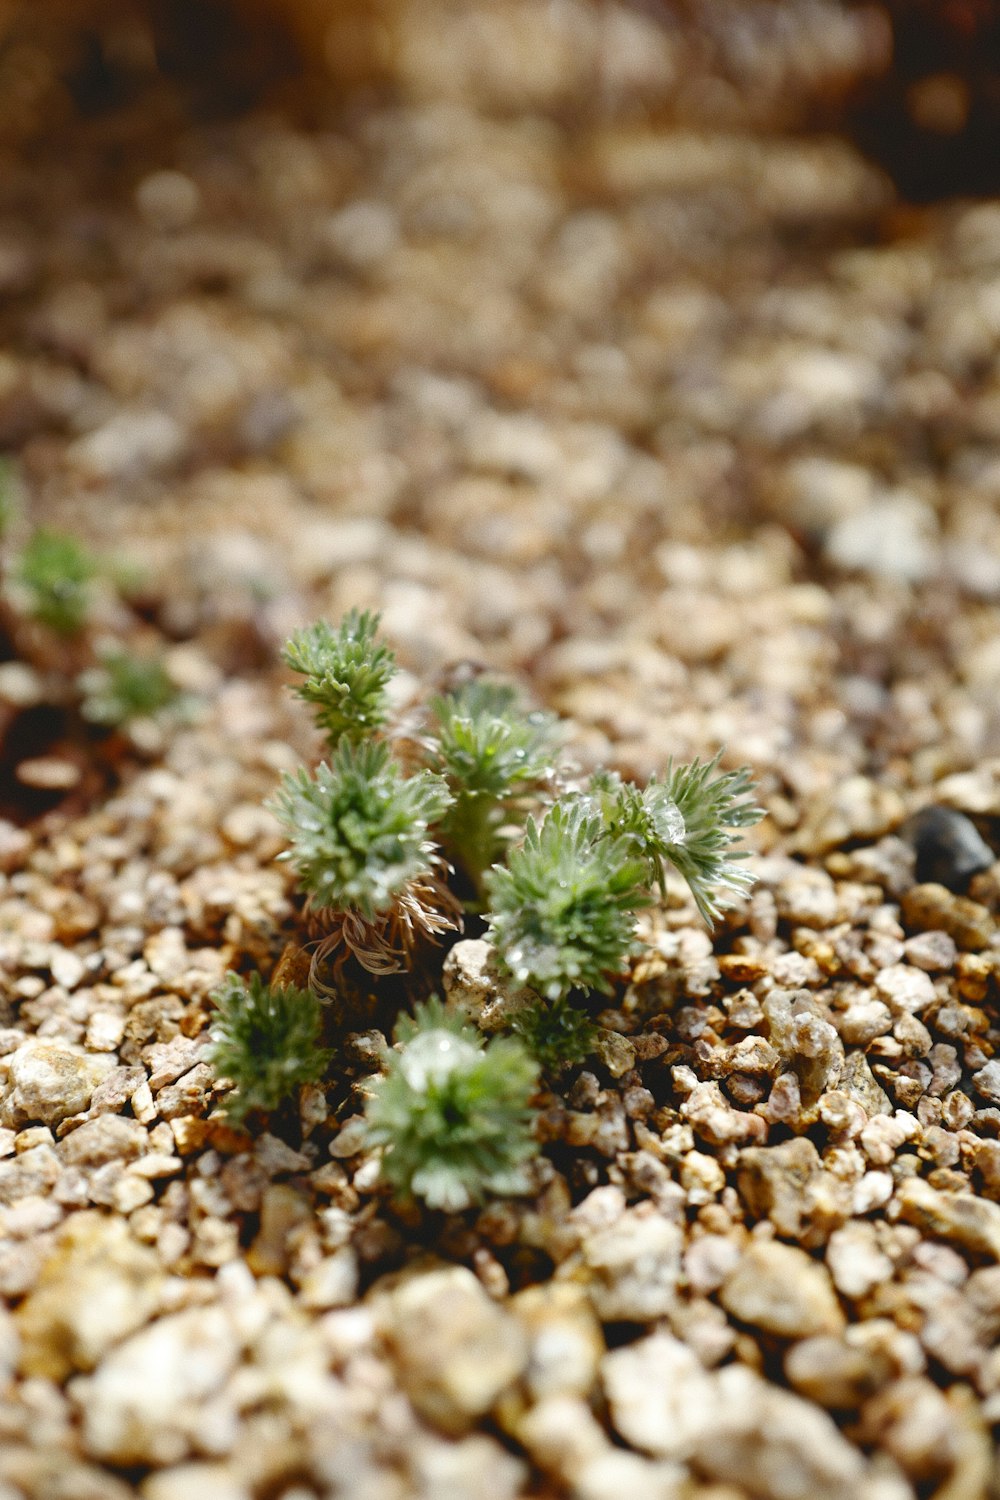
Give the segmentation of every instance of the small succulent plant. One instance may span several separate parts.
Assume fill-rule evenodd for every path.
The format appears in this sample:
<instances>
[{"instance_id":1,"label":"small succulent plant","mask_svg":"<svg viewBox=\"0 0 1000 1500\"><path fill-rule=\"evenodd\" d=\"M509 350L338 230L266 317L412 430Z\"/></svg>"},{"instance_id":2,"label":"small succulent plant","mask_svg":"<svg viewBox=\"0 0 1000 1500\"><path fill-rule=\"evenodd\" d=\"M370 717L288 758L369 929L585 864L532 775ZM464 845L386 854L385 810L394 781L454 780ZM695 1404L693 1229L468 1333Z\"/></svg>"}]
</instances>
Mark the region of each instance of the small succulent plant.
<instances>
[{"instance_id":1,"label":"small succulent plant","mask_svg":"<svg viewBox=\"0 0 1000 1500\"><path fill-rule=\"evenodd\" d=\"M431 705L434 723L430 764L445 777L454 798L441 824L441 836L449 856L465 874L478 898L484 897L484 873L502 856L509 838L509 824L516 816L518 799L544 786L551 774L555 720L548 714L525 711L515 687L482 679L463 684L453 693L436 699Z\"/></svg>"},{"instance_id":2,"label":"small succulent plant","mask_svg":"<svg viewBox=\"0 0 1000 1500\"><path fill-rule=\"evenodd\" d=\"M386 686L396 672L395 659L388 647L377 639L379 617L367 611L362 613L351 610L336 629L323 620L294 633L283 650L284 663L305 679L294 689L298 696L313 706L317 726L325 733L330 749L335 749L344 735L356 741L382 728L388 716Z\"/></svg>"},{"instance_id":3,"label":"small succulent plant","mask_svg":"<svg viewBox=\"0 0 1000 1500\"><path fill-rule=\"evenodd\" d=\"M313 775L303 769L285 777L272 807L290 835L290 847L282 857L291 862L307 899L317 937L310 980L323 995L332 992L321 976L324 963L332 956L339 971L351 955L369 972L386 975L407 968L421 942L461 926L461 908L444 881L444 862L429 835L430 826L440 818L452 799L443 779L426 770L406 777L384 741L354 742L345 735L329 763L321 762Z\"/></svg>"},{"instance_id":4,"label":"small succulent plant","mask_svg":"<svg viewBox=\"0 0 1000 1500\"><path fill-rule=\"evenodd\" d=\"M237 1089L227 1097L226 1112L237 1124L252 1110L271 1111L302 1085L320 1080L327 1069L331 1054L320 1045L322 1013L320 1003L311 990L288 986L267 986L257 972L247 981L230 972L212 996L217 1009L210 1027L211 1049L209 1056L216 1073L233 1081Z\"/></svg>"},{"instance_id":5,"label":"small succulent plant","mask_svg":"<svg viewBox=\"0 0 1000 1500\"><path fill-rule=\"evenodd\" d=\"M586 1010L564 997L553 1002L538 999L516 1013L512 1020L512 1029L521 1038L529 1052L545 1072L554 1075L584 1060L594 1049L599 1029Z\"/></svg>"},{"instance_id":6,"label":"small succulent plant","mask_svg":"<svg viewBox=\"0 0 1000 1500\"><path fill-rule=\"evenodd\" d=\"M304 770L286 776L272 806L290 835L291 847L284 856L292 865L313 906L336 910L353 909L369 920L388 910L410 880L428 871L432 849L427 830L441 817L452 799L443 780L429 771L405 777L384 742L355 743L344 738L330 762L320 763L314 775Z\"/></svg>"},{"instance_id":7,"label":"small succulent plant","mask_svg":"<svg viewBox=\"0 0 1000 1500\"><path fill-rule=\"evenodd\" d=\"M700 913L709 923L751 884L735 834L759 819L748 771L720 772L719 758L674 768L643 788L605 771L574 787L556 765L556 721L525 709L515 688L480 677L463 680L417 715L396 721L388 688L396 668L392 654L378 638L378 616L352 612L336 627L322 622L291 637L283 659L303 679L295 691L311 706L331 754L314 769L286 775L272 804L290 842L283 856L295 870L313 932L310 1003L348 983L352 960L376 977L415 968L426 941L461 929L463 911L481 912L502 972L537 995L512 1023L518 1035L489 1042L435 998L399 1022L382 1076L372 1083L366 1111L368 1140L382 1149L382 1175L399 1195L421 1198L432 1208L462 1210L491 1192L516 1191L534 1150L531 1099L540 1068L553 1075L586 1057L598 1040L586 997L611 993L637 949L637 913L665 891L669 868L685 878ZM269 1087L253 1085L254 1048L243 1048L240 1099L258 1099ZM227 994L229 1007L261 1007L260 994L236 983Z\"/></svg>"},{"instance_id":8,"label":"small succulent plant","mask_svg":"<svg viewBox=\"0 0 1000 1500\"><path fill-rule=\"evenodd\" d=\"M646 863L624 835L607 833L600 814L585 799L569 796L555 804L540 822L529 816L523 842L510 850L506 867L495 866L488 878L490 897L489 934L503 969L519 983L527 985L552 1002L560 1000L574 990L612 991L612 977L622 972L634 947L635 911L649 903Z\"/></svg>"},{"instance_id":9,"label":"small succulent plant","mask_svg":"<svg viewBox=\"0 0 1000 1500\"><path fill-rule=\"evenodd\" d=\"M729 830L745 828L758 822L764 813L752 800L753 788L747 768L718 774L719 755L708 761L697 760L683 767L670 766L662 782L655 777L642 789L610 772L598 772L591 780L589 792L599 809L609 834L625 837L647 862L649 882L666 894L666 867L671 864L686 880L701 916L712 926L732 899L743 895L753 882L751 877L737 862L746 858L746 852L735 848L736 839Z\"/></svg>"},{"instance_id":10,"label":"small succulent plant","mask_svg":"<svg viewBox=\"0 0 1000 1500\"><path fill-rule=\"evenodd\" d=\"M384 1073L371 1084L366 1113L368 1141L382 1149L381 1174L399 1196L420 1198L431 1208L458 1212L480 1201L488 1193L514 1193L527 1190L523 1166L538 1149L531 1129L533 1117L530 1100L537 1083L537 1066L517 1038L499 1038L486 1045L481 1035L433 998L399 1021L395 1035L398 1049L387 1051Z\"/></svg>"}]
</instances>

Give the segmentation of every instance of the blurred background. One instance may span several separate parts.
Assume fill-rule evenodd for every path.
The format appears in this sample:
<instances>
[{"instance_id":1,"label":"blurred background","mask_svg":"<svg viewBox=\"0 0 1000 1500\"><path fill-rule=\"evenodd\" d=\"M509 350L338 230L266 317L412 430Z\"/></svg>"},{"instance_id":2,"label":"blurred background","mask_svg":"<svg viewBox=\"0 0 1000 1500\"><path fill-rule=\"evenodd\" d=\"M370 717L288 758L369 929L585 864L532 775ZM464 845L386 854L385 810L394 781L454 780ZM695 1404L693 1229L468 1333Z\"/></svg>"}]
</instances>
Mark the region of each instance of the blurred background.
<instances>
[{"instance_id":1,"label":"blurred background","mask_svg":"<svg viewBox=\"0 0 1000 1500\"><path fill-rule=\"evenodd\" d=\"M146 569L128 620L174 645L195 641L219 671L264 670L294 624L353 606L378 608L408 667L425 676L467 657L527 676L539 697L576 718L590 751L644 774L667 759L728 745L732 760L751 760L771 795L772 829L800 830L806 802L856 776L878 776L844 815L873 837L900 818L899 789L922 788L1000 753L996 604L1000 596L1000 151L1000 6L984 0L425 0L5 0L0 14L0 440L21 498L21 527L52 525Z\"/></svg>"},{"instance_id":2,"label":"blurred background","mask_svg":"<svg viewBox=\"0 0 1000 1500\"><path fill-rule=\"evenodd\" d=\"M994 0L477 0L54 0L5 0L0 13L3 130L9 140L57 130L76 119L106 114L161 86L175 87L191 119L222 118L265 100L299 111L306 97L319 109L359 88L394 90L400 97L461 99L501 110L641 110L662 121L847 130L887 166L907 196L921 198L996 187L1000 75L1000 17Z\"/></svg>"}]
</instances>

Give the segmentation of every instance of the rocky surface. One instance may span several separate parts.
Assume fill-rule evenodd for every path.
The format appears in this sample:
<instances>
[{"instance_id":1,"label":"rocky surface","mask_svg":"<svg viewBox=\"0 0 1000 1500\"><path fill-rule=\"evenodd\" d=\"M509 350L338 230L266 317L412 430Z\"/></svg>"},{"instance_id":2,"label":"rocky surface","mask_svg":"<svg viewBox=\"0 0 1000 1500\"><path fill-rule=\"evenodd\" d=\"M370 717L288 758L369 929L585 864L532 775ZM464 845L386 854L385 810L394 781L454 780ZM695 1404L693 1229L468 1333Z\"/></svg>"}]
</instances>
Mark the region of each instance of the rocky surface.
<instances>
[{"instance_id":1,"label":"rocky surface","mask_svg":"<svg viewBox=\"0 0 1000 1500\"><path fill-rule=\"evenodd\" d=\"M761 7L724 7L747 24L701 47L639 7L497 3L401 32L397 92L326 100L306 123L271 109L196 126L161 92L34 145L3 173L0 435L16 456L29 514L145 567L140 616L159 633L196 713L132 741L111 785L49 777L50 812L0 830L0 1493L156 1500L616 1500L984 1499L996 1493L1000 1404L1000 835L1000 528L996 368L1000 207L978 200L912 210L845 141L792 133L796 105L863 68L865 18L832 5L789 6L781 34L759 30ZM680 891L643 919L649 950L603 1012L596 1056L546 1089L543 1148L528 1194L448 1217L392 1205L355 1124L381 1039L371 1029L342 1036L329 1087L246 1132L227 1125L204 1049L210 991L229 965L273 967L302 922L265 797L315 744L276 663L289 629L354 605L379 609L410 689L468 658L511 672L572 721L571 754L637 775L717 747L753 767L769 817L753 834L756 888L712 938ZM517 1009L472 936L443 957L443 989L489 1031ZM0 666L0 707L18 714L43 687L15 661Z\"/></svg>"}]
</instances>

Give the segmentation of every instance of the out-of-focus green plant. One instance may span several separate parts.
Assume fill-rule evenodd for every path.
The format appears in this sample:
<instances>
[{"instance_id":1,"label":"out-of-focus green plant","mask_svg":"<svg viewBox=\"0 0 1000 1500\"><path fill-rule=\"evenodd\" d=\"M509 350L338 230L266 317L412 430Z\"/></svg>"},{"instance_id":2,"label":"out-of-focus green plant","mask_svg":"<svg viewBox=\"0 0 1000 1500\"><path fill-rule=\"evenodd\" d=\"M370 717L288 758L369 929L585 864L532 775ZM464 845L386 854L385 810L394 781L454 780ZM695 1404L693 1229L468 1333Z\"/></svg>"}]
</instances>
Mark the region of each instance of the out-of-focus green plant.
<instances>
[{"instance_id":1,"label":"out-of-focus green plant","mask_svg":"<svg viewBox=\"0 0 1000 1500\"><path fill-rule=\"evenodd\" d=\"M81 674L78 681L82 695L80 712L89 722L116 728L141 718L152 718L178 701L178 690L159 657L136 654L113 642L100 650L99 664Z\"/></svg>"},{"instance_id":2,"label":"out-of-focus green plant","mask_svg":"<svg viewBox=\"0 0 1000 1500\"><path fill-rule=\"evenodd\" d=\"M36 531L15 561L12 571L12 581L26 614L62 636L71 636L81 631L86 624L92 601L92 586L99 570L97 562L77 540L70 535L42 528Z\"/></svg>"},{"instance_id":3,"label":"out-of-focus green plant","mask_svg":"<svg viewBox=\"0 0 1000 1500\"><path fill-rule=\"evenodd\" d=\"M7 458L0 458L0 543L7 537L20 513L17 472L11 460Z\"/></svg>"}]
</instances>

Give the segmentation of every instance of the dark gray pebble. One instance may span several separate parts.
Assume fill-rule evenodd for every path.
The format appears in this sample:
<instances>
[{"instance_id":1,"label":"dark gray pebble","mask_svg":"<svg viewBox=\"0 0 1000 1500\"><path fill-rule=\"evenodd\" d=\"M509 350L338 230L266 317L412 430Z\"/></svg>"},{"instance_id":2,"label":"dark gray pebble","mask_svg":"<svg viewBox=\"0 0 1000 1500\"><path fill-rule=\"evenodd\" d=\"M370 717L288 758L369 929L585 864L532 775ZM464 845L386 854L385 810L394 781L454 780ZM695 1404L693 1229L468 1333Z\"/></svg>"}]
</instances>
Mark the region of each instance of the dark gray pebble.
<instances>
[{"instance_id":1,"label":"dark gray pebble","mask_svg":"<svg viewBox=\"0 0 1000 1500\"><path fill-rule=\"evenodd\" d=\"M973 875L991 866L997 855L984 840L970 819L956 810L942 805L932 805L921 810L908 819L899 830L899 835L913 847L916 857L915 875L918 883L935 882L954 892L964 891Z\"/></svg>"}]
</instances>

